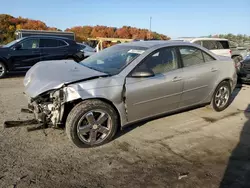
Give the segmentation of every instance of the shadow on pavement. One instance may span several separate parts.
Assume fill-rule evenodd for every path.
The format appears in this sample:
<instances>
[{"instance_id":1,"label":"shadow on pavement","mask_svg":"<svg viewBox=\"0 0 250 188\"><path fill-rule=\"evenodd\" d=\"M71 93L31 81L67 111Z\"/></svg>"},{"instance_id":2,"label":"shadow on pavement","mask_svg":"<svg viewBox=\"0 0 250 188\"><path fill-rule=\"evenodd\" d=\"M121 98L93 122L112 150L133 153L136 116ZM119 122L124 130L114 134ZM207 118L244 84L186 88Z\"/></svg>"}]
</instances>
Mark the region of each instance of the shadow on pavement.
<instances>
[{"instance_id":1,"label":"shadow on pavement","mask_svg":"<svg viewBox=\"0 0 250 188\"><path fill-rule=\"evenodd\" d=\"M239 82L236 86L236 87L233 92L231 96L230 102L230 106L232 103L235 99L241 90L244 86L240 83Z\"/></svg>"},{"instance_id":2,"label":"shadow on pavement","mask_svg":"<svg viewBox=\"0 0 250 188\"><path fill-rule=\"evenodd\" d=\"M16 78L23 77L25 76L26 72L11 72L13 73L9 73L3 78L2 79Z\"/></svg>"},{"instance_id":3,"label":"shadow on pavement","mask_svg":"<svg viewBox=\"0 0 250 188\"><path fill-rule=\"evenodd\" d=\"M148 122L151 121L159 119L164 117L169 116L176 114L185 112L196 109L200 107L203 107L207 105L205 104L203 105L202 105L191 107L186 109L171 113L167 113L162 115L147 119L140 122L128 125L122 129L122 130L117 133L114 139L116 139L120 137L137 128L138 127L142 126ZM241 90L244 86L240 83L238 83L236 87L231 96L230 101L230 106L232 103L235 99Z\"/></svg>"},{"instance_id":4,"label":"shadow on pavement","mask_svg":"<svg viewBox=\"0 0 250 188\"><path fill-rule=\"evenodd\" d=\"M233 151L229 159L228 164L225 171L224 176L221 182L220 187L221 188L226 188L230 187L235 188L240 188L244 187L249 188L250 186L250 103L244 113L247 119L241 132L240 139L238 144Z\"/></svg>"}]
</instances>

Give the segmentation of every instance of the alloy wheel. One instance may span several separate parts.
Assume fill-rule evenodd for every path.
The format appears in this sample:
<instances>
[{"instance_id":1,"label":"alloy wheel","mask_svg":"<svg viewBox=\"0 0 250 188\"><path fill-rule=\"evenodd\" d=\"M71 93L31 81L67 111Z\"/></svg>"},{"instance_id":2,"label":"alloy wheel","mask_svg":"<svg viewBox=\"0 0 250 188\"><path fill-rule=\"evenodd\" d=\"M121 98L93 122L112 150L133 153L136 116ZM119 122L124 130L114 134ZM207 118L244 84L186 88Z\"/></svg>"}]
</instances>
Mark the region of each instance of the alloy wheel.
<instances>
[{"instance_id":1,"label":"alloy wheel","mask_svg":"<svg viewBox=\"0 0 250 188\"><path fill-rule=\"evenodd\" d=\"M220 87L216 93L215 98L215 103L218 108L223 108L227 103L229 99L230 94L229 89L229 88L225 86L221 86L223 87Z\"/></svg>"},{"instance_id":2,"label":"alloy wheel","mask_svg":"<svg viewBox=\"0 0 250 188\"><path fill-rule=\"evenodd\" d=\"M4 75L3 74L5 73L5 67L4 66L0 64L0 77Z\"/></svg>"},{"instance_id":3,"label":"alloy wheel","mask_svg":"<svg viewBox=\"0 0 250 188\"><path fill-rule=\"evenodd\" d=\"M80 140L85 143L92 145L98 144L104 141L109 135L111 131L112 122L109 114L102 110L93 110L84 114L79 121L77 127L77 134Z\"/></svg>"}]
</instances>

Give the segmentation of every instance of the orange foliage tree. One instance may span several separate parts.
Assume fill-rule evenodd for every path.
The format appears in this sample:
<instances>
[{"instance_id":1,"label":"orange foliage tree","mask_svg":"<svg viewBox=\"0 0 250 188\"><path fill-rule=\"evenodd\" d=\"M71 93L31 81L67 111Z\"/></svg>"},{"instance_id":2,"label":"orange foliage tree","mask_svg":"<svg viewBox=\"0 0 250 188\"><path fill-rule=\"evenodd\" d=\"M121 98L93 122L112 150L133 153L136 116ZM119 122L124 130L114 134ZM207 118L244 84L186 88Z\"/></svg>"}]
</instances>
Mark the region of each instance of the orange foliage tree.
<instances>
[{"instance_id":1,"label":"orange foliage tree","mask_svg":"<svg viewBox=\"0 0 250 188\"><path fill-rule=\"evenodd\" d=\"M34 20L20 17L15 18L15 17L8 15L4 14L0 14L0 43L7 43L15 39L15 35L14 34L16 30L21 29L40 30L55 30L53 31L60 30L54 27L49 27L43 22L38 20Z\"/></svg>"},{"instance_id":2,"label":"orange foliage tree","mask_svg":"<svg viewBox=\"0 0 250 188\"><path fill-rule=\"evenodd\" d=\"M167 40L171 39L167 36L154 32L150 32L149 30L145 29L141 29L133 27L128 26L124 26L121 28L110 27L97 25L98 26L78 26L66 29L66 31L70 31L75 33L76 37L76 40L79 42L86 41L88 37L89 38L103 37L112 38L117 38L136 39L143 39L141 40L151 39Z\"/></svg>"},{"instance_id":3,"label":"orange foliage tree","mask_svg":"<svg viewBox=\"0 0 250 188\"><path fill-rule=\"evenodd\" d=\"M64 31L70 31L75 33L76 39L77 42L87 41L87 38L105 37L112 38L116 38L139 39L154 39L167 40L171 38L162 34L159 34L155 32L150 32L146 29L141 29L133 27L128 26L124 26L120 28L110 27L98 25L96 26L77 26L69 28ZM59 31L59 29L52 27L48 27L43 21L35 20L19 17L16 18L10 15L0 14L0 44L9 42L15 39L14 32L19 29L42 30L48 30Z\"/></svg>"}]
</instances>

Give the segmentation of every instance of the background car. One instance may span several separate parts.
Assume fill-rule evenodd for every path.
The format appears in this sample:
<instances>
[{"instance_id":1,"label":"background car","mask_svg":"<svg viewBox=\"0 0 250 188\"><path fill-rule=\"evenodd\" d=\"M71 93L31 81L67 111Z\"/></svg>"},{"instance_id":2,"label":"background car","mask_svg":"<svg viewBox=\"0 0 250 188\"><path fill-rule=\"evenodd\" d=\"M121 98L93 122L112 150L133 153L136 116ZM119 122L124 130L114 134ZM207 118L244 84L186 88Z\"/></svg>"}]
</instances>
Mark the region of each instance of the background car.
<instances>
[{"instance_id":1,"label":"background car","mask_svg":"<svg viewBox=\"0 0 250 188\"><path fill-rule=\"evenodd\" d=\"M230 48L232 52L232 58L237 65L238 63L238 62L242 61L248 54L249 56L249 52L247 48L248 47L241 46L239 45L235 42L229 41Z\"/></svg>"},{"instance_id":2,"label":"background car","mask_svg":"<svg viewBox=\"0 0 250 188\"><path fill-rule=\"evenodd\" d=\"M206 48L217 55L225 56L230 57L232 57L231 50L229 45L229 41L227 39L219 38L199 38L183 37L178 39L181 40L188 42L194 43L200 45L205 48Z\"/></svg>"},{"instance_id":3,"label":"background car","mask_svg":"<svg viewBox=\"0 0 250 188\"><path fill-rule=\"evenodd\" d=\"M24 79L25 93L30 99L29 104L30 110L34 112L39 121L47 124L51 124L55 127L66 124L66 132L69 138L76 145L80 147L90 147L103 144L111 140L119 129L129 124L145 119L199 105L210 103L212 107L215 111L221 111L227 108L230 103L230 96L236 85L237 81L237 76L233 60L227 57L217 56L206 49L198 45L184 42L164 41L139 41L128 43L118 44L103 50L78 63L66 62L61 64L59 61L41 62L37 64L28 71ZM62 74L54 74L55 70ZM46 68L50 65L50 69Z\"/></svg>"},{"instance_id":4,"label":"background car","mask_svg":"<svg viewBox=\"0 0 250 188\"><path fill-rule=\"evenodd\" d=\"M96 53L96 50L95 49L91 47L87 44L84 42L82 43L77 43L80 47L80 51L84 52L84 54L85 58L86 58Z\"/></svg>"},{"instance_id":5,"label":"background car","mask_svg":"<svg viewBox=\"0 0 250 188\"><path fill-rule=\"evenodd\" d=\"M42 36L33 36L29 37L26 37L13 41L8 44L1 47L0 50L0 78L4 77L7 72L16 71L26 71L35 64L40 61L53 60L59 60L71 58L78 62L84 59L84 54L76 43L76 42L70 39L60 37Z\"/></svg>"},{"instance_id":6,"label":"background car","mask_svg":"<svg viewBox=\"0 0 250 188\"><path fill-rule=\"evenodd\" d=\"M238 72L239 80L244 83L248 83L249 85L250 81L250 56L246 56L248 57L244 57L246 58L240 62L237 67L238 67Z\"/></svg>"}]
</instances>

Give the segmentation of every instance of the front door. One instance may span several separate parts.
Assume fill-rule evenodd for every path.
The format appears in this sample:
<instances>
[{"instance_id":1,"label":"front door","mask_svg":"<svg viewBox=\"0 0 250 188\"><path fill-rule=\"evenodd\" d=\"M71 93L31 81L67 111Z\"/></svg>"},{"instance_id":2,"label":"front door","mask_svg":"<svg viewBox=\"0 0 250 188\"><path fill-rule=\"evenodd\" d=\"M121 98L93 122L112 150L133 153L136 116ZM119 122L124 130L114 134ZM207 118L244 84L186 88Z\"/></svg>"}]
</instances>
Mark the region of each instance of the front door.
<instances>
[{"instance_id":1,"label":"front door","mask_svg":"<svg viewBox=\"0 0 250 188\"><path fill-rule=\"evenodd\" d=\"M179 66L176 49L174 48L163 48L152 53L135 68L130 75L137 71L144 70L152 70L155 76L144 78L136 78L129 75L126 79L126 100L128 119L130 122L156 115L169 111L173 110L178 108L183 87L183 81L181 77L182 71Z\"/></svg>"},{"instance_id":2,"label":"front door","mask_svg":"<svg viewBox=\"0 0 250 188\"><path fill-rule=\"evenodd\" d=\"M183 65L183 75L184 82L183 93L181 97L181 101L180 106L181 107L191 106L202 102L206 100L209 95L213 90L214 86L219 74L219 70L217 66L218 62L211 56L205 52L197 48L188 46L184 46L179 48L182 59Z\"/></svg>"},{"instance_id":3,"label":"front door","mask_svg":"<svg viewBox=\"0 0 250 188\"><path fill-rule=\"evenodd\" d=\"M40 61L40 56L39 39L35 38L30 38L32 39L27 39L19 42L17 45L19 45L19 48L13 48L10 53L10 61L12 62L14 70L26 70L28 69L36 63Z\"/></svg>"}]
</instances>

